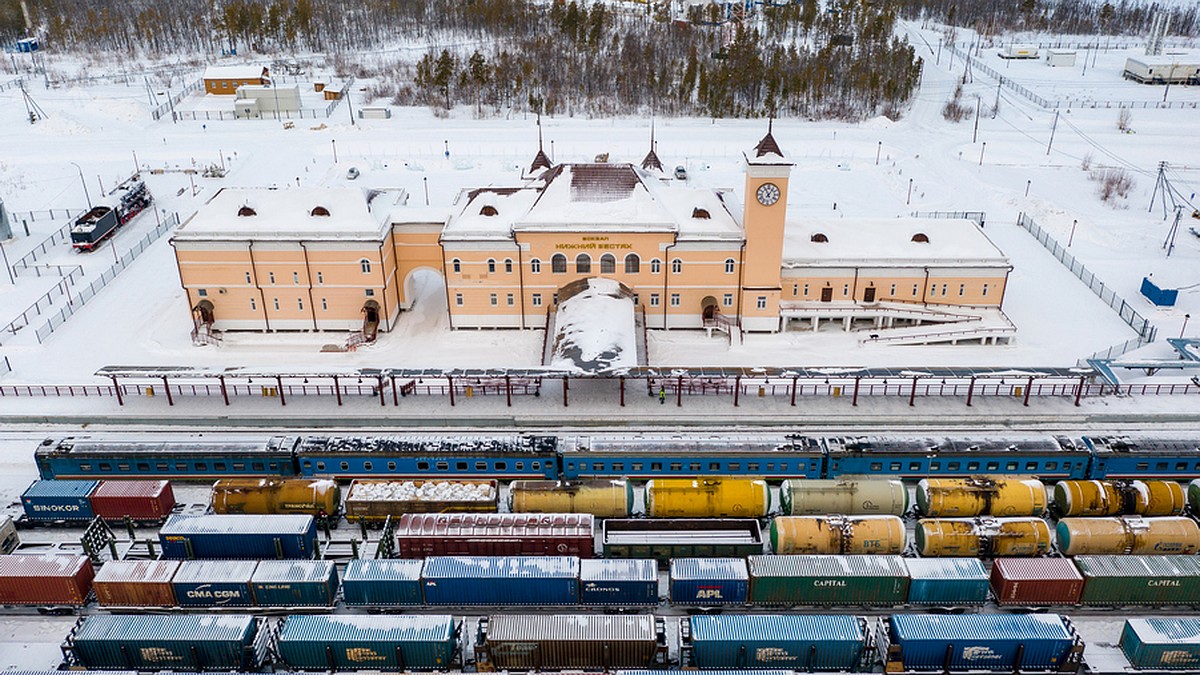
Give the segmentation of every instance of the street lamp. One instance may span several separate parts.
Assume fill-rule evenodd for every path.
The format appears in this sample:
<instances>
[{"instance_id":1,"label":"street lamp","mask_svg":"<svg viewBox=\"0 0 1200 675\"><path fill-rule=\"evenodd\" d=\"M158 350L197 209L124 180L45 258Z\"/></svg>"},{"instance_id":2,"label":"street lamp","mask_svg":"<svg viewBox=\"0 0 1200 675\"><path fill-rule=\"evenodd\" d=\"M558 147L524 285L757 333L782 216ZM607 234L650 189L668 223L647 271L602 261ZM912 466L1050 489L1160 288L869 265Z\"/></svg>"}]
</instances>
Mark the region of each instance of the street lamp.
<instances>
[{"instance_id":1,"label":"street lamp","mask_svg":"<svg viewBox=\"0 0 1200 675\"><path fill-rule=\"evenodd\" d=\"M1190 314L1185 314L1183 323L1180 334L1180 339L1183 339L1188 321L1190 318Z\"/></svg>"},{"instance_id":2,"label":"street lamp","mask_svg":"<svg viewBox=\"0 0 1200 675\"><path fill-rule=\"evenodd\" d=\"M85 198L87 202L89 210L92 208L92 204L90 200L90 196L87 189L86 184L81 167L75 162L69 162L77 168L83 189L85 193Z\"/></svg>"}]
</instances>

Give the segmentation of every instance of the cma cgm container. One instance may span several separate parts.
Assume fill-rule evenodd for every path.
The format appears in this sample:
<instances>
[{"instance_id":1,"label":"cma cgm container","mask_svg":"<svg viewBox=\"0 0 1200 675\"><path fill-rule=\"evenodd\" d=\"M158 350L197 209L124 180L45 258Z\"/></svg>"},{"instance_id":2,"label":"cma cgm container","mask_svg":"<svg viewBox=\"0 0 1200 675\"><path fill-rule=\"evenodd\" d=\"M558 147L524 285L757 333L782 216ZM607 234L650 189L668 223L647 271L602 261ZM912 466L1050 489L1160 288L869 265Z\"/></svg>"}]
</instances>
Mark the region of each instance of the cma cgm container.
<instances>
[{"instance_id":1,"label":"cma cgm container","mask_svg":"<svg viewBox=\"0 0 1200 675\"><path fill-rule=\"evenodd\" d=\"M171 607L176 605L172 580L180 565L180 561L168 560L113 560L104 564L95 576L94 589L98 602L102 606L131 607Z\"/></svg>"},{"instance_id":2,"label":"cma cgm container","mask_svg":"<svg viewBox=\"0 0 1200 675\"><path fill-rule=\"evenodd\" d=\"M255 617L240 615L91 615L83 618L64 648L72 653L78 664L88 669L191 670L234 670L246 672L256 670L262 662L268 647L268 631L259 631Z\"/></svg>"},{"instance_id":3,"label":"cma cgm container","mask_svg":"<svg viewBox=\"0 0 1200 675\"><path fill-rule=\"evenodd\" d=\"M989 577L981 561L971 558L921 559L913 558L904 561L909 573L910 583L908 595L908 604L919 605L955 606L964 605L982 605L988 600Z\"/></svg>"},{"instance_id":4,"label":"cma cgm container","mask_svg":"<svg viewBox=\"0 0 1200 675\"><path fill-rule=\"evenodd\" d=\"M993 561L990 582L997 604L1004 605L1034 606L1047 605L1078 605L1084 588L1084 578L1071 560L1063 558L1000 558Z\"/></svg>"},{"instance_id":5,"label":"cma cgm container","mask_svg":"<svg viewBox=\"0 0 1200 675\"><path fill-rule=\"evenodd\" d=\"M656 606L659 602L658 562L650 559L585 559L580 561L579 587L580 603L584 605L618 605L622 606L641 605Z\"/></svg>"},{"instance_id":6,"label":"cma cgm container","mask_svg":"<svg viewBox=\"0 0 1200 675\"><path fill-rule=\"evenodd\" d=\"M563 669L594 670L622 668L646 668L665 663L667 648L664 623L661 618L649 615L507 615L491 615L480 620L475 643L477 671L509 670L552 670Z\"/></svg>"},{"instance_id":7,"label":"cma cgm container","mask_svg":"<svg viewBox=\"0 0 1200 675\"><path fill-rule=\"evenodd\" d=\"M265 561L259 562L252 576L251 583L255 604L264 607L318 606L332 606L337 598L338 580L335 564L331 561L317 560L288 560L284 561Z\"/></svg>"},{"instance_id":8,"label":"cma cgm container","mask_svg":"<svg viewBox=\"0 0 1200 675\"><path fill-rule=\"evenodd\" d=\"M348 562L342 576L342 590L345 603L351 606L402 606L422 604L422 588L421 575L424 563L420 560L355 559Z\"/></svg>"},{"instance_id":9,"label":"cma cgm container","mask_svg":"<svg viewBox=\"0 0 1200 675\"><path fill-rule=\"evenodd\" d=\"M670 561L669 586L669 596L672 604L693 605L711 605L742 604L746 602L749 586L749 577L745 560L740 558L675 558Z\"/></svg>"},{"instance_id":10,"label":"cma cgm container","mask_svg":"<svg viewBox=\"0 0 1200 675\"><path fill-rule=\"evenodd\" d=\"M404 514L395 527L399 557L416 558L429 556L478 555L572 555L593 558L594 540L594 517L589 514L481 514Z\"/></svg>"},{"instance_id":11,"label":"cma cgm container","mask_svg":"<svg viewBox=\"0 0 1200 675\"><path fill-rule=\"evenodd\" d=\"M127 517L137 521L160 521L170 515L176 503L171 485L167 480L103 480L91 495L91 505L95 514L105 520L122 520Z\"/></svg>"},{"instance_id":12,"label":"cma cgm container","mask_svg":"<svg viewBox=\"0 0 1200 675\"><path fill-rule=\"evenodd\" d=\"M552 557L546 556L464 557L430 557L426 559L422 575L424 602L431 605L569 605L578 604L579 558L571 556Z\"/></svg>"},{"instance_id":13,"label":"cma cgm container","mask_svg":"<svg viewBox=\"0 0 1200 675\"><path fill-rule=\"evenodd\" d=\"M1109 555L1105 556L1077 556L1075 561L1085 581L1081 601L1085 605L1192 605L1200 603L1200 560L1192 556L1137 556Z\"/></svg>"},{"instance_id":14,"label":"cma cgm container","mask_svg":"<svg viewBox=\"0 0 1200 675\"><path fill-rule=\"evenodd\" d=\"M851 672L867 665L864 658L868 653L868 627L865 619L844 615L718 615L714 616L696 616L681 620L681 633L684 651L690 656L690 665L701 669L718 668L787 668L802 672Z\"/></svg>"},{"instance_id":15,"label":"cma cgm container","mask_svg":"<svg viewBox=\"0 0 1200 675\"><path fill-rule=\"evenodd\" d=\"M453 617L442 615L412 616L355 615L295 615L287 617L280 630L277 643L277 654L287 666L300 670L444 670L450 666L456 648L458 630Z\"/></svg>"},{"instance_id":16,"label":"cma cgm container","mask_svg":"<svg viewBox=\"0 0 1200 675\"><path fill-rule=\"evenodd\" d=\"M1171 670L1187 670L1195 672L1200 670L1200 619L1188 617L1184 618L1143 618L1127 619L1120 638L1119 645L1133 667L1138 669Z\"/></svg>"},{"instance_id":17,"label":"cma cgm container","mask_svg":"<svg viewBox=\"0 0 1200 675\"><path fill-rule=\"evenodd\" d=\"M1060 615L1011 615L983 614L961 615L930 615L896 614L888 619L884 638L888 644L885 654L885 667L888 672L904 670L985 670L1030 671L1043 670L1076 672L1068 665L1080 663L1083 645L1068 623Z\"/></svg>"},{"instance_id":18,"label":"cma cgm container","mask_svg":"<svg viewBox=\"0 0 1200 675\"><path fill-rule=\"evenodd\" d=\"M880 555L798 555L790 556L765 555L749 557L750 591L750 603L765 605L902 605L908 597L909 579L904 561L900 556Z\"/></svg>"},{"instance_id":19,"label":"cma cgm container","mask_svg":"<svg viewBox=\"0 0 1200 675\"><path fill-rule=\"evenodd\" d=\"M74 480L36 480L22 494L21 500L26 516L32 520L48 521L59 520L90 520L95 516L90 500L91 495L99 485L98 481Z\"/></svg>"},{"instance_id":20,"label":"cma cgm container","mask_svg":"<svg viewBox=\"0 0 1200 675\"><path fill-rule=\"evenodd\" d=\"M93 584L94 570L91 562L87 556L66 555L2 555L0 559L0 605L81 606L85 604Z\"/></svg>"},{"instance_id":21,"label":"cma cgm container","mask_svg":"<svg viewBox=\"0 0 1200 675\"><path fill-rule=\"evenodd\" d=\"M249 607L255 605L250 585L257 563L253 561L188 560L181 563L172 581L177 602L180 607Z\"/></svg>"},{"instance_id":22,"label":"cma cgm container","mask_svg":"<svg viewBox=\"0 0 1200 675\"><path fill-rule=\"evenodd\" d=\"M312 559L316 550L316 523L311 515L208 515L194 516L172 515L160 530L159 536L163 551L162 557L174 559L204 558L211 559Z\"/></svg>"}]
</instances>

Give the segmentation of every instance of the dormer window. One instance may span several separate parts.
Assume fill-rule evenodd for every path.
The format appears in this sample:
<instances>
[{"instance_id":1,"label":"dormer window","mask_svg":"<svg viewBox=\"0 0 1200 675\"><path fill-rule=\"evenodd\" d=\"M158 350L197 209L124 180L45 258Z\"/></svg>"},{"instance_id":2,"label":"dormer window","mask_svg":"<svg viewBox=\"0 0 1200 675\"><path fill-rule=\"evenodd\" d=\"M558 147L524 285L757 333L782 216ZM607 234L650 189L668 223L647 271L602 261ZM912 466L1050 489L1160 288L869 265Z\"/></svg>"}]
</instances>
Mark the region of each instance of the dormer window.
<instances>
[{"instance_id":1,"label":"dormer window","mask_svg":"<svg viewBox=\"0 0 1200 675\"><path fill-rule=\"evenodd\" d=\"M315 206L310 213L310 216L318 216L327 217L331 215L328 209L322 206Z\"/></svg>"},{"instance_id":2,"label":"dormer window","mask_svg":"<svg viewBox=\"0 0 1200 675\"><path fill-rule=\"evenodd\" d=\"M815 233L810 237L810 241L814 243L828 243L828 238L825 234L821 233Z\"/></svg>"},{"instance_id":3,"label":"dormer window","mask_svg":"<svg viewBox=\"0 0 1200 675\"><path fill-rule=\"evenodd\" d=\"M248 206L243 206L238 210L237 215L240 217L244 217L255 216L257 215L256 211L252 208Z\"/></svg>"},{"instance_id":4,"label":"dormer window","mask_svg":"<svg viewBox=\"0 0 1200 675\"><path fill-rule=\"evenodd\" d=\"M498 215L498 210L494 206L490 205L484 205L480 211L480 215L489 217L493 217Z\"/></svg>"},{"instance_id":5,"label":"dormer window","mask_svg":"<svg viewBox=\"0 0 1200 675\"><path fill-rule=\"evenodd\" d=\"M711 218L709 211L703 208L696 207L693 211L692 218L697 219L704 219L706 220Z\"/></svg>"},{"instance_id":6,"label":"dormer window","mask_svg":"<svg viewBox=\"0 0 1200 675\"><path fill-rule=\"evenodd\" d=\"M926 234L922 233L916 233L911 237L911 241L917 243L929 243L929 238Z\"/></svg>"}]
</instances>

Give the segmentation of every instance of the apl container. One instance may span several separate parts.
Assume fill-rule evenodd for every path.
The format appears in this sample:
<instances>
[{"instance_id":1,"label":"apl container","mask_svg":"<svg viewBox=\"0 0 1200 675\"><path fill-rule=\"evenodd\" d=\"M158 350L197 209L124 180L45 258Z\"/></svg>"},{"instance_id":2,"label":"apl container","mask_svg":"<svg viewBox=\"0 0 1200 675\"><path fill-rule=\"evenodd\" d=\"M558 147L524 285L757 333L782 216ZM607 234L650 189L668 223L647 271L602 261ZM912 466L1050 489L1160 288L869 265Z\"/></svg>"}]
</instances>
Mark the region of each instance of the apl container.
<instances>
[{"instance_id":1,"label":"apl container","mask_svg":"<svg viewBox=\"0 0 1200 675\"><path fill-rule=\"evenodd\" d=\"M490 616L480 621L475 641L477 670L608 670L620 668L647 668L664 662L667 650L665 628L661 619L650 615L527 615L506 614Z\"/></svg>"},{"instance_id":2,"label":"apl container","mask_svg":"<svg viewBox=\"0 0 1200 675\"><path fill-rule=\"evenodd\" d=\"M579 588L580 605L630 606L640 605L655 606L659 603L658 563L651 559L582 559L580 563Z\"/></svg>"},{"instance_id":3,"label":"apl container","mask_svg":"<svg viewBox=\"0 0 1200 675\"><path fill-rule=\"evenodd\" d=\"M1200 560L1191 556L1078 556L1075 561L1085 581L1080 603L1087 605L1136 605L1149 606L1172 605L1196 605L1200 596Z\"/></svg>"},{"instance_id":4,"label":"apl container","mask_svg":"<svg viewBox=\"0 0 1200 675\"><path fill-rule=\"evenodd\" d=\"M1062 518L1056 526L1056 536L1058 548L1064 555L1106 554L1192 555L1200 548L1200 528L1195 521L1187 517L1172 517L1144 518L1136 516L1110 518Z\"/></svg>"},{"instance_id":5,"label":"apl container","mask_svg":"<svg viewBox=\"0 0 1200 675\"><path fill-rule=\"evenodd\" d=\"M422 560L353 559L348 562L342 576L342 590L345 603L351 606L405 606L422 604L422 588L421 575L424 564Z\"/></svg>"},{"instance_id":6,"label":"apl container","mask_svg":"<svg viewBox=\"0 0 1200 675\"><path fill-rule=\"evenodd\" d=\"M761 605L812 605L835 606L860 605L902 605L908 597L909 577L903 559L899 556L833 555L749 556L750 592L750 603Z\"/></svg>"},{"instance_id":7,"label":"apl container","mask_svg":"<svg viewBox=\"0 0 1200 675\"><path fill-rule=\"evenodd\" d=\"M181 561L169 560L113 560L105 563L96 574L93 586L99 605L111 607L171 607L176 605L174 589L172 581Z\"/></svg>"},{"instance_id":8,"label":"apl container","mask_svg":"<svg viewBox=\"0 0 1200 675\"><path fill-rule=\"evenodd\" d=\"M889 515L902 516L907 511L909 503L908 491L900 479L789 479L782 482L780 489L781 512L791 516L836 514L853 515Z\"/></svg>"},{"instance_id":9,"label":"apl container","mask_svg":"<svg viewBox=\"0 0 1200 675\"><path fill-rule=\"evenodd\" d=\"M407 514L400 517L395 526L398 557L417 558L429 556L524 555L573 555L581 557L594 557L594 517L589 514L480 514Z\"/></svg>"},{"instance_id":10,"label":"apl container","mask_svg":"<svg viewBox=\"0 0 1200 675\"><path fill-rule=\"evenodd\" d=\"M998 558L993 563L990 582L997 604L1023 606L1070 605L1079 605L1084 588L1084 580L1073 560L1062 558Z\"/></svg>"},{"instance_id":11,"label":"apl container","mask_svg":"<svg viewBox=\"0 0 1200 675\"><path fill-rule=\"evenodd\" d=\"M65 555L29 555L11 554L0 556L0 605L71 606L81 606L85 604L92 587L94 575L92 563L87 556Z\"/></svg>"},{"instance_id":12,"label":"apl container","mask_svg":"<svg viewBox=\"0 0 1200 675\"><path fill-rule=\"evenodd\" d=\"M105 520L122 520L127 517L136 521L160 521L170 515L176 503L172 488L169 482L164 480L105 480L100 482L90 499L94 514Z\"/></svg>"},{"instance_id":13,"label":"apl container","mask_svg":"<svg viewBox=\"0 0 1200 675\"><path fill-rule=\"evenodd\" d=\"M284 664L297 670L444 670L449 668L456 648L458 629L452 616L442 615L408 616L373 615L292 615L285 620L279 632L276 650Z\"/></svg>"},{"instance_id":14,"label":"apl container","mask_svg":"<svg viewBox=\"0 0 1200 675\"><path fill-rule=\"evenodd\" d=\"M1187 617L1183 618L1138 618L1126 619L1119 643L1120 647L1134 668L1156 670L1181 670L1200 671L1200 618Z\"/></svg>"},{"instance_id":15,"label":"apl container","mask_svg":"<svg viewBox=\"0 0 1200 675\"><path fill-rule=\"evenodd\" d=\"M331 561L288 560L284 561L263 561L258 563L251 580L251 585L256 605L264 607L332 606L335 602L338 588L338 579L335 564Z\"/></svg>"},{"instance_id":16,"label":"apl container","mask_svg":"<svg viewBox=\"0 0 1200 675\"><path fill-rule=\"evenodd\" d=\"M886 658L886 670L994 670L1057 670L1070 659L1077 659L1076 646L1081 654L1082 645L1060 615L1001 615L993 614L937 615L895 614L888 621L888 640L893 649L898 648L899 654L889 651Z\"/></svg>"},{"instance_id":17,"label":"apl container","mask_svg":"<svg viewBox=\"0 0 1200 675\"><path fill-rule=\"evenodd\" d=\"M671 603L679 605L717 605L744 604L748 596L749 586L749 575L745 560L741 558L675 558L670 561L669 582L669 595Z\"/></svg>"},{"instance_id":18,"label":"apl container","mask_svg":"<svg viewBox=\"0 0 1200 675\"><path fill-rule=\"evenodd\" d=\"M634 511L634 486L626 479L611 480L564 481L530 480L513 481L509 487L509 510L518 513L588 513L598 517L627 517Z\"/></svg>"},{"instance_id":19,"label":"apl container","mask_svg":"<svg viewBox=\"0 0 1200 675\"><path fill-rule=\"evenodd\" d=\"M544 556L464 557L428 557L421 575L425 605L578 605L579 558L571 556L556 557Z\"/></svg>"},{"instance_id":20,"label":"apl container","mask_svg":"<svg viewBox=\"0 0 1200 675\"><path fill-rule=\"evenodd\" d=\"M690 651L691 665L701 669L718 668L742 668L749 669L786 667L798 672L850 672L859 670L864 664L868 635L866 621L858 617L845 615L705 615L684 619L685 648Z\"/></svg>"},{"instance_id":21,"label":"apl container","mask_svg":"<svg viewBox=\"0 0 1200 675\"><path fill-rule=\"evenodd\" d=\"M954 519L919 519L915 532L915 544L920 555L928 557L977 557L1034 556L1047 554L1052 541L1049 528L1045 521L1039 518L970 518Z\"/></svg>"},{"instance_id":22,"label":"apl container","mask_svg":"<svg viewBox=\"0 0 1200 675\"><path fill-rule=\"evenodd\" d=\"M179 559L199 558L214 559L312 559L316 550L316 523L311 515L208 515L194 516L174 515L169 517L159 533L164 558Z\"/></svg>"},{"instance_id":23,"label":"apl container","mask_svg":"<svg viewBox=\"0 0 1200 675\"><path fill-rule=\"evenodd\" d=\"M218 514L251 515L283 515L294 514L318 517L330 516L339 512L340 502L340 489L334 480L322 479L228 478L218 480L213 484L211 501L214 512Z\"/></svg>"},{"instance_id":24,"label":"apl container","mask_svg":"<svg viewBox=\"0 0 1200 675\"><path fill-rule=\"evenodd\" d=\"M684 478L655 479L647 481L644 493L647 517L676 518L763 517L770 511L770 490L765 480L722 477L701 477L696 479Z\"/></svg>"},{"instance_id":25,"label":"apl container","mask_svg":"<svg viewBox=\"0 0 1200 675\"><path fill-rule=\"evenodd\" d=\"M920 480L916 491L918 511L926 517L968 517L986 515L1007 517L1022 516L1040 516L1045 512L1047 503L1045 487L1041 481L1034 479L1000 478L940 478Z\"/></svg>"},{"instance_id":26,"label":"apl container","mask_svg":"<svg viewBox=\"0 0 1200 675\"><path fill-rule=\"evenodd\" d=\"M987 571L977 558L918 559L913 558L904 561L909 573L910 581L908 603L912 605L956 606L985 604L988 598L989 583Z\"/></svg>"},{"instance_id":27,"label":"apl container","mask_svg":"<svg viewBox=\"0 0 1200 675\"><path fill-rule=\"evenodd\" d=\"M241 615L199 615L93 615L85 617L69 643L76 658L84 668L100 670L130 668L155 671L166 670L231 670L249 672L257 670L267 651L267 630L260 637L254 617Z\"/></svg>"},{"instance_id":28,"label":"apl container","mask_svg":"<svg viewBox=\"0 0 1200 675\"><path fill-rule=\"evenodd\" d=\"M776 554L900 554L905 545L905 527L900 517L891 515L846 516L839 515L823 516L782 516L774 518L770 527L771 548Z\"/></svg>"},{"instance_id":29,"label":"apl container","mask_svg":"<svg viewBox=\"0 0 1200 675\"><path fill-rule=\"evenodd\" d=\"M91 506L90 497L99 484L98 481L72 480L36 480L22 494L21 501L27 517L32 520L50 521L57 520L91 520L95 515Z\"/></svg>"},{"instance_id":30,"label":"apl container","mask_svg":"<svg viewBox=\"0 0 1200 675\"><path fill-rule=\"evenodd\" d=\"M182 561L172 580L176 601L180 607L249 607L254 605L254 597L250 586L257 562L247 561L188 560Z\"/></svg>"}]
</instances>

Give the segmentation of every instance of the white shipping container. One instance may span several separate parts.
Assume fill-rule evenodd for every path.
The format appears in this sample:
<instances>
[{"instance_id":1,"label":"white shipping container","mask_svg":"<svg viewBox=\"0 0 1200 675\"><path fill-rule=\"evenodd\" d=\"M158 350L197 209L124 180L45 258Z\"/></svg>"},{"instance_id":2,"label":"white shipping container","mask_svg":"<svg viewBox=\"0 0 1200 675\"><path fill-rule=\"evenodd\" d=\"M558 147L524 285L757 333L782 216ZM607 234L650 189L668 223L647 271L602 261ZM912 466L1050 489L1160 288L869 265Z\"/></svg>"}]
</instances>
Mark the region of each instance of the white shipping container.
<instances>
[{"instance_id":1,"label":"white shipping container","mask_svg":"<svg viewBox=\"0 0 1200 675\"><path fill-rule=\"evenodd\" d=\"M1070 50L1061 50L1047 49L1046 62L1049 67L1065 67L1074 66L1076 62L1076 51Z\"/></svg>"},{"instance_id":2,"label":"white shipping container","mask_svg":"<svg viewBox=\"0 0 1200 675\"><path fill-rule=\"evenodd\" d=\"M999 55L1003 58L1016 59L1035 59L1039 57L1039 50L1036 45L1024 44L1011 44Z\"/></svg>"}]
</instances>

